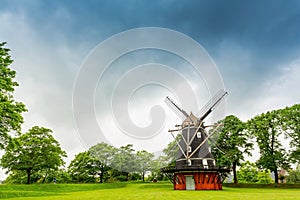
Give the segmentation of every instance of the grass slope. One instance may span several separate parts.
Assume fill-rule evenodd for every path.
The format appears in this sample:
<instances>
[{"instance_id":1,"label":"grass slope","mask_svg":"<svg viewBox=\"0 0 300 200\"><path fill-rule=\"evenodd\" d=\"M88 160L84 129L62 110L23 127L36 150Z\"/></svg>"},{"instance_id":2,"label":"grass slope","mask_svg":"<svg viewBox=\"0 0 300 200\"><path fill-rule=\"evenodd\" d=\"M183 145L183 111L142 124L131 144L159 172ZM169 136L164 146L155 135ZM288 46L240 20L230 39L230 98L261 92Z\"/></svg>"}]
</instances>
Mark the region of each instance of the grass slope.
<instances>
[{"instance_id":1,"label":"grass slope","mask_svg":"<svg viewBox=\"0 0 300 200\"><path fill-rule=\"evenodd\" d=\"M180 199L191 200L210 200L214 199L231 200L239 199L246 200L254 199L277 200L279 199L284 200L300 199L300 189L286 189L270 188L266 189L244 188L225 188L221 191L174 191L171 184L167 183L111 183L109 184L64 184L32 185L0 185L0 198L5 199L5 198L14 199L45 199L53 200L60 199L64 200L91 199L128 200L140 200L176 200Z\"/></svg>"}]
</instances>

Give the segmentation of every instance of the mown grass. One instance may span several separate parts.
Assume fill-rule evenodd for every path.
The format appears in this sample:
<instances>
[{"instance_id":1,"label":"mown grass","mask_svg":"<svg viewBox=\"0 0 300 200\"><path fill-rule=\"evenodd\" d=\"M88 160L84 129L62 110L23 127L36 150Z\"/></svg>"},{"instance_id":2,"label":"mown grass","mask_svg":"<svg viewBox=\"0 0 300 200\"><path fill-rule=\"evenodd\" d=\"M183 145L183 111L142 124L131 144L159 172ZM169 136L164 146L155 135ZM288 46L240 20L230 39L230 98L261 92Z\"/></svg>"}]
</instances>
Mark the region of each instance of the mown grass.
<instances>
[{"instance_id":1,"label":"mown grass","mask_svg":"<svg viewBox=\"0 0 300 200\"><path fill-rule=\"evenodd\" d=\"M170 183L140 183L136 184L128 183L109 183L107 184L55 184L25 185L0 185L0 198L5 199L45 199L53 200L60 199L65 200L92 199L129 200L174 200L182 199L189 200L210 200L214 199L231 200L248 200L252 199L256 200L260 199L269 200L276 199L285 200L300 199L300 189L293 189L271 188L264 189L252 188L232 188L224 187L222 191L174 191Z\"/></svg>"}]
</instances>

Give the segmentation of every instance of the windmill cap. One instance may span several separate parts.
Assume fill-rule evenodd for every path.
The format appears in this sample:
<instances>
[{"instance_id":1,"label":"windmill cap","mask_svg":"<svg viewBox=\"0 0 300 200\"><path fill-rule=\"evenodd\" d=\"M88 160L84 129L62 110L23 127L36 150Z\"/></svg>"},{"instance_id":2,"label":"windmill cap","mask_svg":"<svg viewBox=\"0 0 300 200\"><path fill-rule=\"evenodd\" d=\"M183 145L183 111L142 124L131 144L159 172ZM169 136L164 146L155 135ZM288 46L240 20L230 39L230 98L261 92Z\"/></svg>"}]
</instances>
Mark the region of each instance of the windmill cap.
<instances>
[{"instance_id":1,"label":"windmill cap","mask_svg":"<svg viewBox=\"0 0 300 200\"><path fill-rule=\"evenodd\" d=\"M182 123L183 128L184 126L188 126L190 124L191 125L192 124L196 125L198 122L198 118L191 112L189 116L190 117L187 117Z\"/></svg>"}]
</instances>

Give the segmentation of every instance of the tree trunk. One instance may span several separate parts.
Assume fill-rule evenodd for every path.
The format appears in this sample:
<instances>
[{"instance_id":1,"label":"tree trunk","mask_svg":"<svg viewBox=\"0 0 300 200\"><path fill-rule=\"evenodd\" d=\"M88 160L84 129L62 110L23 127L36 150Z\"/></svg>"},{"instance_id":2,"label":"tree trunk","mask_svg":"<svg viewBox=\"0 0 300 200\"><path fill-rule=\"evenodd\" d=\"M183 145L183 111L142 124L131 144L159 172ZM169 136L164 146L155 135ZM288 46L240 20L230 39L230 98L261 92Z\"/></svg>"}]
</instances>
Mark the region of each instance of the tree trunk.
<instances>
[{"instance_id":1,"label":"tree trunk","mask_svg":"<svg viewBox=\"0 0 300 200\"><path fill-rule=\"evenodd\" d=\"M129 173L127 172L125 172L126 176L126 181L129 181Z\"/></svg>"},{"instance_id":2,"label":"tree trunk","mask_svg":"<svg viewBox=\"0 0 300 200\"><path fill-rule=\"evenodd\" d=\"M27 170L27 184L30 184L31 180L30 181L31 169L27 169L26 172Z\"/></svg>"},{"instance_id":3,"label":"tree trunk","mask_svg":"<svg viewBox=\"0 0 300 200\"><path fill-rule=\"evenodd\" d=\"M144 171L143 170L142 175L143 182L145 182L145 177L144 179L145 175Z\"/></svg>"},{"instance_id":4,"label":"tree trunk","mask_svg":"<svg viewBox=\"0 0 300 200\"><path fill-rule=\"evenodd\" d=\"M101 167L100 179L100 183L103 183L103 177L104 171L104 167Z\"/></svg>"},{"instance_id":5,"label":"tree trunk","mask_svg":"<svg viewBox=\"0 0 300 200\"><path fill-rule=\"evenodd\" d=\"M46 179L48 175L48 172L46 172L45 177L44 175L42 183L44 184Z\"/></svg>"},{"instance_id":6,"label":"tree trunk","mask_svg":"<svg viewBox=\"0 0 300 200\"><path fill-rule=\"evenodd\" d=\"M278 172L276 168L274 171L275 181L275 183L278 184Z\"/></svg>"},{"instance_id":7,"label":"tree trunk","mask_svg":"<svg viewBox=\"0 0 300 200\"><path fill-rule=\"evenodd\" d=\"M238 183L236 170L236 166L237 164L235 160L232 164L233 164L232 169L233 169L234 183L235 184L237 184Z\"/></svg>"}]
</instances>

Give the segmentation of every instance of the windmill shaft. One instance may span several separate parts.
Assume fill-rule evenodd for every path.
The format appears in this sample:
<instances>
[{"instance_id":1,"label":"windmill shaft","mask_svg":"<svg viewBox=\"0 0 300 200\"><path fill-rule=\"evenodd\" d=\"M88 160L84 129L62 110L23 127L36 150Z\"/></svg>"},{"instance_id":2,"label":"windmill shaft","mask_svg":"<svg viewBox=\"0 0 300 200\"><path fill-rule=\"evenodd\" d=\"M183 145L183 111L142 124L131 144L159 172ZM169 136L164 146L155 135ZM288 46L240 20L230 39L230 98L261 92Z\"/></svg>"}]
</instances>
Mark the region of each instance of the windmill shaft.
<instances>
[{"instance_id":1,"label":"windmill shaft","mask_svg":"<svg viewBox=\"0 0 300 200\"><path fill-rule=\"evenodd\" d=\"M189 155L188 159L190 159L199 149L211 136L215 133L217 129L220 125L218 125L216 129L211 133L213 134L208 135L207 133L207 136L197 148Z\"/></svg>"}]
</instances>

